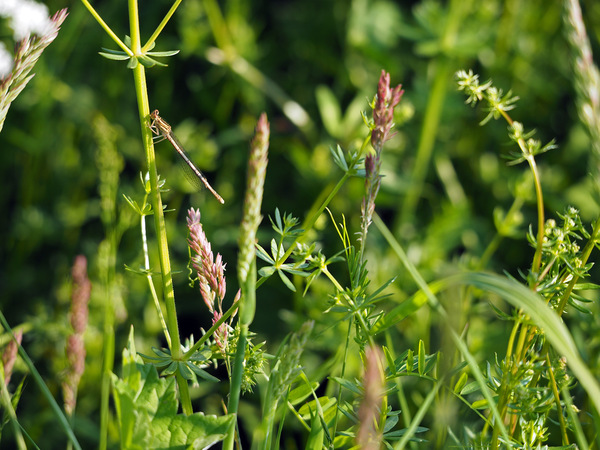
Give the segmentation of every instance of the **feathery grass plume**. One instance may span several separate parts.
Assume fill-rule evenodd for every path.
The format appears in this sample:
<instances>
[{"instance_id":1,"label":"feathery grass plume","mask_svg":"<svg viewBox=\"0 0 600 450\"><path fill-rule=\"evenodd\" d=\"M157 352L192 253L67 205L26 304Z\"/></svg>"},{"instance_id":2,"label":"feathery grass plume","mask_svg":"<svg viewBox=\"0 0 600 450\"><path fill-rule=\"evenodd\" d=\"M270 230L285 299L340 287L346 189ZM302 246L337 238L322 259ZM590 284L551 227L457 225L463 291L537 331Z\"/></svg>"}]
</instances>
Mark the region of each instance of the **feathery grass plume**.
<instances>
[{"instance_id":1,"label":"feathery grass plume","mask_svg":"<svg viewBox=\"0 0 600 450\"><path fill-rule=\"evenodd\" d=\"M268 154L270 131L270 126L266 114L262 113L257 123L254 138L251 143L247 174L247 185L243 217L241 225L239 243L238 274L241 284L247 279L249 269L255 254L256 232L262 219L260 211L261 207L268 160Z\"/></svg>"},{"instance_id":2,"label":"feathery grass plume","mask_svg":"<svg viewBox=\"0 0 600 450\"><path fill-rule=\"evenodd\" d=\"M393 118L394 110L400 101L403 93L402 86L399 85L392 89L390 87L390 74L382 70L378 85L377 94L373 106L373 121L371 135L371 142L374 152L369 153L365 159L365 189L366 193L361 206L361 246L364 248L367 232L372 220L375 206L375 200L379 190L381 181L380 169L381 163L381 153L385 142L391 138L390 131L394 125Z\"/></svg>"},{"instance_id":3,"label":"feathery grass plume","mask_svg":"<svg viewBox=\"0 0 600 450\"><path fill-rule=\"evenodd\" d=\"M200 211L190 208L188 212L187 224L190 236L188 240L189 245L194 254L192 258L192 265L196 271L199 282L199 286L202 297L209 310L213 315L213 324L223 316L222 303L226 293L226 282L224 274L225 268L221 255L217 254L216 259L213 255L210 243L207 238L200 221L201 215ZM215 331L215 342L225 357L227 347L228 335L228 325L224 323Z\"/></svg>"},{"instance_id":4,"label":"feathery grass plume","mask_svg":"<svg viewBox=\"0 0 600 450\"><path fill-rule=\"evenodd\" d=\"M72 415L75 409L78 386L85 367L85 349L83 335L87 326L89 313L88 306L91 290L91 283L87 275L87 259L82 255L78 255L75 260L72 270L72 285L70 320L74 332L68 338L67 343L66 352L69 363L62 385L65 411L68 415Z\"/></svg>"},{"instance_id":5,"label":"feathery grass plume","mask_svg":"<svg viewBox=\"0 0 600 450\"><path fill-rule=\"evenodd\" d=\"M381 445L382 434L377 430L377 424L380 413L383 390L383 372L382 365L383 355L381 351L378 347L368 347L365 354L366 364L363 384L364 388L364 397L358 411L359 427L356 436L356 440L359 448L363 450L378 450Z\"/></svg>"},{"instance_id":6,"label":"feathery grass plume","mask_svg":"<svg viewBox=\"0 0 600 450\"><path fill-rule=\"evenodd\" d=\"M575 86L577 94L577 105L580 118L590 134L593 153L593 167L592 172L598 196L600 196L600 73L593 60L593 55L582 17L582 12L578 0L567 0L565 4L566 10L565 19L567 36L571 45L575 79Z\"/></svg>"},{"instance_id":7,"label":"feathery grass plume","mask_svg":"<svg viewBox=\"0 0 600 450\"><path fill-rule=\"evenodd\" d=\"M18 345L20 345L22 341L22 337L23 333L21 329L17 331L14 331L16 341L12 339L8 342L3 351L1 360L4 372L5 383L8 387L12 373L12 370L17 357L18 351Z\"/></svg>"},{"instance_id":8,"label":"feathery grass plume","mask_svg":"<svg viewBox=\"0 0 600 450\"><path fill-rule=\"evenodd\" d=\"M11 104L22 91L34 75L30 73L43 51L57 36L61 25L64 21L68 14L67 9L62 9L55 14L49 21L44 33L38 36L31 37L31 36L24 37L16 46L14 61L14 66L11 73L0 81L0 131L1 131L9 108Z\"/></svg>"}]
</instances>

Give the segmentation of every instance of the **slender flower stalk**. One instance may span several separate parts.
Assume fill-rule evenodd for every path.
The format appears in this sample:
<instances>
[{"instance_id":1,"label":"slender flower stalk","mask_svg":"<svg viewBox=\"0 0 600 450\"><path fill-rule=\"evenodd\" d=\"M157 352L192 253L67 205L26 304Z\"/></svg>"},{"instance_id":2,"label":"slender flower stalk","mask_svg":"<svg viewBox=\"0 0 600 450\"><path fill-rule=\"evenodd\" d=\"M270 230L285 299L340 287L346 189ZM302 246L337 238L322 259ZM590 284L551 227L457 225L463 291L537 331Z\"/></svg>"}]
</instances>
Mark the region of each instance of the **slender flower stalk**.
<instances>
[{"instance_id":1,"label":"slender flower stalk","mask_svg":"<svg viewBox=\"0 0 600 450\"><path fill-rule=\"evenodd\" d=\"M57 36L61 25L64 21L68 14L67 9L62 9L55 14L50 20L47 27L45 27L45 33L41 35L33 37L29 36L22 38L16 46L13 69L8 75L0 80L0 131L1 131L9 108L11 104L22 91L34 75L30 73L43 51Z\"/></svg>"},{"instance_id":2,"label":"slender flower stalk","mask_svg":"<svg viewBox=\"0 0 600 450\"><path fill-rule=\"evenodd\" d=\"M371 134L371 143L374 151L368 154L365 159L365 189L366 193L361 206L361 214L362 218L361 227L361 253L363 253L368 229L371 223L375 207L375 201L380 187L381 181L380 169L381 167L381 154L385 142L394 136L390 133L394 124L393 119L394 110L400 101L403 93L402 86L399 85L392 89L390 87L390 75L382 70L378 86L377 94L373 106L373 122Z\"/></svg>"},{"instance_id":3,"label":"slender flower stalk","mask_svg":"<svg viewBox=\"0 0 600 450\"><path fill-rule=\"evenodd\" d=\"M244 205L244 211L240 229L238 264L238 275L241 291L239 321L239 335L231 380L228 408L229 413L237 414L243 381L244 370L246 366L246 348L248 341L249 327L254 318L256 303L256 270L255 266L256 254L256 233L262 219L261 209L268 158L268 152L270 132L270 125L264 112L259 118L255 132L255 136L251 143L247 175L247 184ZM236 431L232 429L224 441L223 448L227 450L233 450Z\"/></svg>"},{"instance_id":4,"label":"slender flower stalk","mask_svg":"<svg viewBox=\"0 0 600 450\"><path fill-rule=\"evenodd\" d=\"M72 270L72 279L73 285L71 299L70 321L74 332L68 337L67 342L66 352L69 363L62 385L65 411L71 417L75 409L78 386L85 367L85 349L83 336L88 322L88 304L91 292L91 283L87 275L87 261L84 255L78 255L75 260Z\"/></svg>"}]
</instances>

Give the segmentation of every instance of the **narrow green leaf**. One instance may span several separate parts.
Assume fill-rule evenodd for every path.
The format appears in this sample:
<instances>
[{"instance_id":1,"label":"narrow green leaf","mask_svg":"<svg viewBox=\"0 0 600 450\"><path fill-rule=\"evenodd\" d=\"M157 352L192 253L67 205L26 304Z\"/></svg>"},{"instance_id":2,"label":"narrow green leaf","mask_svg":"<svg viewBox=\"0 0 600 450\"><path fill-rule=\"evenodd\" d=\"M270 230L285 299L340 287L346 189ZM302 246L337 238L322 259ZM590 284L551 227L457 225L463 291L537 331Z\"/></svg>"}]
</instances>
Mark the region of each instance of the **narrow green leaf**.
<instances>
[{"instance_id":1,"label":"narrow green leaf","mask_svg":"<svg viewBox=\"0 0 600 450\"><path fill-rule=\"evenodd\" d=\"M205 380L208 381L216 383L220 381L220 380L207 372L201 368L193 364L189 364L188 366L196 375Z\"/></svg>"},{"instance_id":2,"label":"narrow green leaf","mask_svg":"<svg viewBox=\"0 0 600 450\"><path fill-rule=\"evenodd\" d=\"M292 282L289 279L284 273L283 271L279 270L277 270L277 272L281 279L288 289L289 289L293 292L296 292L296 289Z\"/></svg>"},{"instance_id":3,"label":"narrow green leaf","mask_svg":"<svg viewBox=\"0 0 600 450\"><path fill-rule=\"evenodd\" d=\"M168 57L173 56L179 53L181 51L179 50L173 50L169 51L153 52L150 51L146 52L146 55L151 55L155 57Z\"/></svg>"},{"instance_id":4,"label":"narrow green leaf","mask_svg":"<svg viewBox=\"0 0 600 450\"><path fill-rule=\"evenodd\" d=\"M130 59L130 56L124 53L120 54L115 54L103 52L99 52L99 56L100 55L107 59L111 60L120 61L124 61Z\"/></svg>"},{"instance_id":5,"label":"narrow green leaf","mask_svg":"<svg viewBox=\"0 0 600 450\"><path fill-rule=\"evenodd\" d=\"M465 386L468 380L468 376L466 372L463 372L456 383L453 389L453 392L457 394L461 394L463 389Z\"/></svg>"},{"instance_id":6,"label":"narrow green leaf","mask_svg":"<svg viewBox=\"0 0 600 450\"><path fill-rule=\"evenodd\" d=\"M414 362L414 354L412 349L411 348L408 352L406 360L406 372L409 374L411 374L413 370Z\"/></svg>"},{"instance_id":7,"label":"narrow green leaf","mask_svg":"<svg viewBox=\"0 0 600 450\"><path fill-rule=\"evenodd\" d=\"M425 351L424 342L423 340L419 340L418 355L418 372L420 376L423 376L425 372Z\"/></svg>"},{"instance_id":8,"label":"narrow green leaf","mask_svg":"<svg viewBox=\"0 0 600 450\"><path fill-rule=\"evenodd\" d=\"M275 267L271 266L266 266L268 267L264 267L258 270L258 272L261 277L267 278L271 276L275 273L276 270Z\"/></svg>"},{"instance_id":9,"label":"narrow green leaf","mask_svg":"<svg viewBox=\"0 0 600 450\"><path fill-rule=\"evenodd\" d=\"M259 258L268 263L273 265L276 263L275 262L268 253L264 249L264 248L257 244L255 246L256 250L256 253Z\"/></svg>"},{"instance_id":10,"label":"narrow green leaf","mask_svg":"<svg viewBox=\"0 0 600 450\"><path fill-rule=\"evenodd\" d=\"M338 377L331 377L331 379L350 391L357 395L361 395L363 394L360 388L355 384L345 379Z\"/></svg>"},{"instance_id":11,"label":"narrow green leaf","mask_svg":"<svg viewBox=\"0 0 600 450\"><path fill-rule=\"evenodd\" d=\"M395 374L397 370L395 363L391 354L389 350L386 346L383 346L383 351L386 359L387 365L389 369L392 374Z\"/></svg>"}]
</instances>

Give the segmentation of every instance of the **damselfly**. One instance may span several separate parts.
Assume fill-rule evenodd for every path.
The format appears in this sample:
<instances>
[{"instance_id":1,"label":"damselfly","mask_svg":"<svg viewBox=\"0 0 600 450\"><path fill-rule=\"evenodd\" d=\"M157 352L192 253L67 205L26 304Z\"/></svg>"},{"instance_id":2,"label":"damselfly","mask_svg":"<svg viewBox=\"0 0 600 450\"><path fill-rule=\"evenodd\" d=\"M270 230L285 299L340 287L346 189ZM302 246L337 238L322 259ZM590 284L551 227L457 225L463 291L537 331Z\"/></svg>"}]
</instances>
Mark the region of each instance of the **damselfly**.
<instances>
[{"instance_id":1,"label":"damselfly","mask_svg":"<svg viewBox=\"0 0 600 450\"><path fill-rule=\"evenodd\" d=\"M149 115L152 120L149 126L152 132L159 137L163 137L159 141L166 139L170 142L191 172L190 177L192 178L199 179L202 183L215 197L222 205L224 202L223 198L213 189L204 175L194 164L191 160L183 147L173 133L170 125L163 119L159 115L159 110L155 110Z\"/></svg>"}]
</instances>

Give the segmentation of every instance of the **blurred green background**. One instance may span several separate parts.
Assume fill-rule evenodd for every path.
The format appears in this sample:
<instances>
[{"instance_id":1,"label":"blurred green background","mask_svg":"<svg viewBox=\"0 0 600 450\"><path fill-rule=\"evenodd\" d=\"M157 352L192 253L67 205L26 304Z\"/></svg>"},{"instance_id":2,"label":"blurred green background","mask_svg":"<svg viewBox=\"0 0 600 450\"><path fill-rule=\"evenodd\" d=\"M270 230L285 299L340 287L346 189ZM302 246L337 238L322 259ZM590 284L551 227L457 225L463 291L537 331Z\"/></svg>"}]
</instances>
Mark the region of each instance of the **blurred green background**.
<instances>
[{"instance_id":1,"label":"blurred green background","mask_svg":"<svg viewBox=\"0 0 600 450\"><path fill-rule=\"evenodd\" d=\"M428 281L479 258L494 234L494 208L508 209L527 169L523 166L507 167L501 155L511 150L504 121L477 126L487 112L466 106L452 76L456 70L472 68L485 81L491 77L497 87L521 97L511 115L545 143L554 138L559 148L538 158L549 217L569 204L581 209L583 219L589 222L599 213L589 189L590 141L576 114L571 51L564 33L562 2L539 1L496 1L252 0L211 1L185 0L156 43L155 51L182 50L147 72L151 108L158 108L225 202L223 207L204 191L195 193L177 167L175 154L167 143L157 144L159 171L170 190L164 196L173 264L177 271L175 291L183 336L210 327L210 318L196 289L187 287L186 208L200 208L208 238L227 263L229 300L238 291L235 278L237 230L241 214L248 145L259 113L266 110L271 124L271 139L260 242L267 247L272 235L267 217L277 208L303 219L315 201L342 176L329 154L331 145L354 151L368 132L359 113L368 112L382 68L391 74L392 86L402 83L405 93L396 113L397 134L387 145L383 159L383 182L376 207ZM5 212L0 223L0 304L11 325L27 324L24 345L58 398L68 324L70 268L77 253L87 255L93 287L87 343L87 366L80 390L76 430L86 445L96 444L104 301L109 295L117 306L117 362L131 323L135 328L140 352L160 343L160 329L144 279L125 270L125 265L136 268L143 264L139 226L121 194L140 200L143 194L138 174L146 170L132 76L124 64L100 57L101 47L118 49L79 2L47 1L51 13L68 6L70 13L54 43L44 53L33 71L37 74L11 107L0 138L1 207ZM306 318L320 319L332 288L323 281L306 297L288 292L275 277L260 288L254 330L273 353L277 342ZM399 302L416 290L374 228L367 244L373 287L396 275L401 276L391 289L393 302ZM531 181L520 234L503 242L487 268L512 273L528 268L533 253L524 238L529 223L536 224ZM30 382L18 411L24 425L45 449L63 445L64 439L52 425L54 419ZM363 180L351 179L330 206L337 220L344 214L353 232L359 230ZM502 350L491 337L504 335L506 324L496 324L487 304L468 313L481 316L479 344L483 355ZM121 39L129 33L126 1L105 0L92 3ZM435 332L422 315L403 323L396 348L413 347L420 337L435 345ZM149 37L171 5L171 1L139 2L142 36ZM583 0L582 8L595 55L600 55L600 2ZM343 249L327 216L316 224L322 233L313 237L328 256ZM105 247L108 238L118 243L114 281L108 293L101 277L112 266ZM311 362L317 367L336 345L318 341ZM218 395L209 391L198 393L208 412L219 412ZM220 64L217 48L246 61L248 66ZM307 114L305 122L295 123L286 107L296 102ZM419 148L432 137L431 157L417 158ZM11 42L6 22L0 22L3 41ZM599 355L591 350L589 363L597 371ZM342 264L331 268L337 277L345 278ZM592 316L581 327L598 327Z\"/></svg>"}]
</instances>

